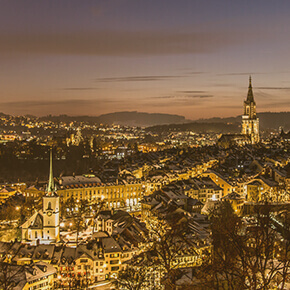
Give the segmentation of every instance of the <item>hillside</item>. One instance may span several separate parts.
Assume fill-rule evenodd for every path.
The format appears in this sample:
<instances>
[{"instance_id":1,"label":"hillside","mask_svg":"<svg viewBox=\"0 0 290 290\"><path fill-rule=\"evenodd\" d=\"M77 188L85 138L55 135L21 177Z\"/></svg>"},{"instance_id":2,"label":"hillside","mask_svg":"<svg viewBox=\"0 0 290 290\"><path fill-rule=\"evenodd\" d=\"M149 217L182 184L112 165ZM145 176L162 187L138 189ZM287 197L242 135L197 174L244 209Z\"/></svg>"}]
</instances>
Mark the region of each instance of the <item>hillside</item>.
<instances>
[{"instance_id":1,"label":"hillside","mask_svg":"<svg viewBox=\"0 0 290 290\"><path fill-rule=\"evenodd\" d=\"M280 112L276 113L272 112L261 112L263 113L258 113L258 116L260 120L260 128L263 129L274 129L278 130L281 125L286 131L290 130L290 112ZM242 118L241 114L240 116L227 118L219 118L201 119L196 121L196 122L201 123L241 123Z\"/></svg>"},{"instance_id":2,"label":"hillside","mask_svg":"<svg viewBox=\"0 0 290 290\"><path fill-rule=\"evenodd\" d=\"M67 116L69 115L49 116L39 118L43 120L48 120L56 122L68 122L75 121L92 123L103 124L112 124L132 126L150 126L168 124L174 123L176 124L188 122L187 121L184 116L174 115L170 114L152 113L137 112L137 111L130 112L124 111L126 112L117 112L105 114L98 116Z\"/></svg>"},{"instance_id":3,"label":"hillside","mask_svg":"<svg viewBox=\"0 0 290 290\"><path fill-rule=\"evenodd\" d=\"M241 122L241 116L225 118L217 118L201 119L193 121L187 120L184 116L169 114L153 113L149 113L133 111L134 112L117 112L95 116L71 116L65 115L53 116L51 115L38 118L41 120L47 120L55 122L66 122L66 123L74 121L81 122L86 122L90 124L115 124L133 126L144 126L149 127L161 125L178 124L176 125L184 124L183 127L179 126L175 128L189 128L190 127L195 128L199 131L202 130L206 130L214 131L216 130L224 132L225 128L230 128L230 131L236 131ZM290 130L290 112L280 112L276 113L268 112L258 113L260 120L260 128L263 130L269 129L274 130L272 129L278 130L280 126L286 131ZM230 127L225 127L217 124L223 124L234 125ZM0 117L7 117L10 116L0 112ZM171 125L172 129L175 126Z\"/></svg>"},{"instance_id":4,"label":"hillside","mask_svg":"<svg viewBox=\"0 0 290 290\"><path fill-rule=\"evenodd\" d=\"M169 114L151 113L147 113L134 111L132 112L118 112L106 114L99 116L99 120L101 123L112 124L126 125L133 126L148 126L168 124L174 123L176 124L181 123L185 123L186 121L185 117L183 116Z\"/></svg>"}]
</instances>

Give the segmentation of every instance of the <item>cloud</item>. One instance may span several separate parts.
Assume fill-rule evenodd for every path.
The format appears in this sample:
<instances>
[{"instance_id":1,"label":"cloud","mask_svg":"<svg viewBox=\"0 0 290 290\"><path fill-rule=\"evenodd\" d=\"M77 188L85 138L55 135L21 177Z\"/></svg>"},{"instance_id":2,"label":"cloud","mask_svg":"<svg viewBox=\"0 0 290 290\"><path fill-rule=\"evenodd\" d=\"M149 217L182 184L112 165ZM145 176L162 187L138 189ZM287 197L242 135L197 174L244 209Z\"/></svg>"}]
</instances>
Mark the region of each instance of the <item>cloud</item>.
<instances>
[{"instance_id":1,"label":"cloud","mask_svg":"<svg viewBox=\"0 0 290 290\"><path fill-rule=\"evenodd\" d=\"M176 91L177 93L192 94L202 94L207 92L205 91L191 90L187 90L183 91Z\"/></svg>"},{"instance_id":2,"label":"cloud","mask_svg":"<svg viewBox=\"0 0 290 290\"><path fill-rule=\"evenodd\" d=\"M254 72L233 72L231 73L227 73L217 74L217 76L239 76L248 75L246 76L261 74L266 74L268 73Z\"/></svg>"},{"instance_id":3,"label":"cloud","mask_svg":"<svg viewBox=\"0 0 290 290\"><path fill-rule=\"evenodd\" d=\"M262 99L264 100L265 99L276 99L276 97L268 93L263 92L263 91L258 90L256 91L255 92L255 96L257 96Z\"/></svg>"},{"instance_id":4,"label":"cloud","mask_svg":"<svg viewBox=\"0 0 290 290\"><path fill-rule=\"evenodd\" d=\"M49 114L55 114L84 115L98 115L104 112L105 110L110 111L114 107L121 107L124 101L112 99L98 98L100 99L73 99L51 100L42 100L38 101L36 100L18 101L4 102L0 103L1 110L10 114L24 115L25 114L32 114L37 116L41 116Z\"/></svg>"},{"instance_id":5,"label":"cloud","mask_svg":"<svg viewBox=\"0 0 290 290\"><path fill-rule=\"evenodd\" d=\"M218 105L214 107L216 108L231 109L238 109L243 110L241 108L243 107L240 105Z\"/></svg>"},{"instance_id":6,"label":"cloud","mask_svg":"<svg viewBox=\"0 0 290 290\"><path fill-rule=\"evenodd\" d=\"M96 81L99 82L139 82L156 81L160 81L177 78L182 77L180 76L128 76L124 77L117 77L101 78L97 78Z\"/></svg>"},{"instance_id":7,"label":"cloud","mask_svg":"<svg viewBox=\"0 0 290 290\"><path fill-rule=\"evenodd\" d=\"M148 100L143 104L146 105L149 107L151 106L151 108L154 107L168 108L181 107L187 108L188 107L201 107L205 106L205 101L199 98L173 98L166 102L166 99L156 99L153 103L152 101L148 102Z\"/></svg>"},{"instance_id":8,"label":"cloud","mask_svg":"<svg viewBox=\"0 0 290 290\"><path fill-rule=\"evenodd\" d=\"M204 74L207 72L189 72L186 74L191 75L197 75Z\"/></svg>"},{"instance_id":9,"label":"cloud","mask_svg":"<svg viewBox=\"0 0 290 290\"><path fill-rule=\"evenodd\" d=\"M71 88L61 88L60 90L76 91L82 91L93 90L97 90L97 88L89 87L73 87Z\"/></svg>"},{"instance_id":10,"label":"cloud","mask_svg":"<svg viewBox=\"0 0 290 290\"><path fill-rule=\"evenodd\" d=\"M162 96L154 97L151 98L158 99L182 99L199 98L211 98L214 96L212 95L185 95L181 96L170 95L166 96Z\"/></svg>"},{"instance_id":11,"label":"cloud","mask_svg":"<svg viewBox=\"0 0 290 290\"><path fill-rule=\"evenodd\" d=\"M50 106L48 107L55 106L85 106L98 105L100 102L105 103L117 102L114 100L104 99L100 100L94 99L95 100L83 99L68 99L64 100L59 100L31 101L20 101L4 102L0 103L1 108L24 108L31 107L35 108L40 107L45 107Z\"/></svg>"},{"instance_id":12,"label":"cloud","mask_svg":"<svg viewBox=\"0 0 290 290\"><path fill-rule=\"evenodd\" d=\"M216 83L211 85L213 87L234 87L234 85L233 84L229 84L223 83L224 84L220 83Z\"/></svg>"},{"instance_id":13,"label":"cloud","mask_svg":"<svg viewBox=\"0 0 290 290\"><path fill-rule=\"evenodd\" d=\"M290 90L290 87L257 87L257 89L268 90Z\"/></svg>"},{"instance_id":14,"label":"cloud","mask_svg":"<svg viewBox=\"0 0 290 290\"><path fill-rule=\"evenodd\" d=\"M82 31L70 33L58 32L50 33L46 32L38 33L29 32L25 33L10 33L0 32L0 54L11 55L19 54L30 55L83 55L106 56L135 56L158 55L189 54L211 53L225 48L230 46L243 44L258 38L265 39L265 37L253 32L247 34L242 32L234 33L230 31L200 32L192 32L182 33L171 31L150 31L146 30L140 31L120 31L105 30L101 31Z\"/></svg>"},{"instance_id":15,"label":"cloud","mask_svg":"<svg viewBox=\"0 0 290 290\"><path fill-rule=\"evenodd\" d=\"M194 68L185 67L183 68L179 68L176 70L181 71L182 71L187 74L192 75L196 75L209 73L210 72L200 71L196 71L192 69Z\"/></svg>"},{"instance_id":16,"label":"cloud","mask_svg":"<svg viewBox=\"0 0 290 290\"><path fill-rule=\"evenodd\" d=\"M290 106L290 100L286 100L288 101L278 101L259 105L260 108L269 108L274 109L276 107L280 107L289 108Z\"/></svg>"}]
</instances>

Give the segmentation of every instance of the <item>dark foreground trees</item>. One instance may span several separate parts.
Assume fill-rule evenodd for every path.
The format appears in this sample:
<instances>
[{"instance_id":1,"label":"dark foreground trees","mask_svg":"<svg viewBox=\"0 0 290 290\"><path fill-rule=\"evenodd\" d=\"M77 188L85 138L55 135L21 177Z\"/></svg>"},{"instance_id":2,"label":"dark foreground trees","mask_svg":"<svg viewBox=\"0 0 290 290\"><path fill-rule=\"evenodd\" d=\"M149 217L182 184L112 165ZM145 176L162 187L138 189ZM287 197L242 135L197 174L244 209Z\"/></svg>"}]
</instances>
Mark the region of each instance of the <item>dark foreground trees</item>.
<instances>
[{"instance_id":1,"label":"dark foreground trees","mask_svg":"<svg viewBox=\"0 0 290 290\"><path fill-rule=\"evenodd\" d=\"M212 239L213 249L212 253L204 263L197 275L199 287L211 289L256 289L284 289L290 274L290 255L289 240L278 231L273 222L273 213L271 213L271 208L268 204L258 205L254 208L254 212L252 216L247 218L238 217L233 211L229 203L223 202L213 213L211 219Z\"/></svg>"},{"instance_id":2,"label":"dark foreground trees","mask_svg":"<svg viewBox=\"0 0 290 290\"><path fill-rule=\"evenodd\" d=\"M20 282L24 280L25 273L24 272L24 266L17 265L6 262L4 258L0 257L0 290L9 290L16 289L21 286L19 286Z\"/></svg>"},{"instance_id":3,"label":"dark foreground trees","mask_svg":"<svg viewBox=\"0 0 290 290\"><path fill-rule=\"evenodd\" d=\"M127 268L119 274L116 283L118 289L125 289L129 290L134 289L155 289L153 290L162 289L176 289L176 281L183 275L183 271L181 268L181 263L185 261L184 256L192 261L195 261L198 255L196 251L190 235L189 233L188 220L184 214L175 213L171 213L162 218L156 216L152 217L146 248L141 254L133 258L128 264Z\"/></svg>"},{"instance_id":4,"label":"dark foreground trees","mask_svg":"<svg viewBox=\"0 0 290 290\"><path fill-rule=\"evenodd\" d=\"M119 272L118 277L118 279L114 282L114 286L118 289L131 290L142 290L147 285L149 276L149 272L147 268L145 267L138 267L128 266L127 268Z\"/></svg>"},{"instance_id":5,"label":"dark foreground trees","mask_svg":"<svg viewBox=\"0 0 290 290\"><path fill-rule=\"evenodd\" d=\"M210 216L211 244L211 249L206 256L199 252L195 253L196 248L189 237L187 219L174 216L171 221L166 216L166 222L161 219L152 220L150 234L147 247L142 254L144 259L135 257L135 261L128 262L133 266L119 276L119 280L127 280L132 282L131 286L138 285L138 289L157 289L158 284L163 289L187 289L206 290L213 289L242 290L246 289L255 290L285 289L290 281L290 247L289 238L290 234L289 220L286 213L280 217L279 221L283 221L278 228L278 214L272 212L271 206L267 204L256 205L251 216L245 217L237 216L228 202L221 202ZM191 265L178 263L185 257L195 256L202 260L202 264ZM131 289L123 284L119 289ZM140 276L135 273L141 269ZM155 286L152 282L160 281ZM192 274L189 279L188 273Z\"/></svg>"}]
</instances>

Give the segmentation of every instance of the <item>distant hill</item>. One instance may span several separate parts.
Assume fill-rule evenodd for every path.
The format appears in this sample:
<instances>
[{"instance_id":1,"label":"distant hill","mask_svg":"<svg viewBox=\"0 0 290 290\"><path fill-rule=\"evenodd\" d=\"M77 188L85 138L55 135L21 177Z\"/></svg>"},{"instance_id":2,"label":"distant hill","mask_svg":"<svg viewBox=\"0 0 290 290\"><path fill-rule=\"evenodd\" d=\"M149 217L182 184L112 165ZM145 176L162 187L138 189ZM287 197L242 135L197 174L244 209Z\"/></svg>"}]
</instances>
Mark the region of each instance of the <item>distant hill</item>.
<instances>
[{"instance_id":1,"label":"distant hill","mask_svg":"<svg viewBox=\"0 0 290 290\"><path fill-rule=\"evenodd\" d=\"M41 117L41 119L46 120L57 122L62 121L62 122L81 121L92 123L103 124L112 124L134 126L148 126L168 124L175 123L175 124L184 123L187 121L184 116L156 113L147 113L134 111L132 112L123 111L125 112L117 112L105 114L98 116L94 117L90 116L70 116L66 115L54 116L49 116Z\"/></svg>"},{"instance_id":2,"label":"distant hill","mask_svg":"<svg viewBox=\"0 0 290 290\"><path fill-rule=\"evenodd\" d=\"M10 116L1 112L0 113L0 117L7 117Z\"/></svg>"},{"instance_id":3,"label":"distant hill","mask_svg":"<svg viewBox=\"0 0 290 290\"><path fill-rule=\"evenodd\" d=\"M146 128L146 130L158 133L162 132L171 131L193 131L197 133L211 132L220 133L239 133L241 130L241 126L242 116L235 117L223 118L218 118L200 119L196 121L184 124L172 124L163 126L159 125ZM290 130L290 112L280 112L278 113L264 112L262 113L258 113L258 117L260 118L260 128L263 130L272 129L270 130L276 129L277 131L281 125L284 129L286 131Z\"/></svg>"},{"instance_id":4,"label":"distant hill","mask_svg":"<svg viewBox=\"0 0 290 290\"><path fill-rule=\"evenodd\" d=\"M187 121L184 116L168 114L154 113L148 113L133 111L131 112L118 112L106 114L99 116L99 122L107 124L114 124L134 126L148 126L168 124L174 123L176 124L188 122Z\"/></svg>"},{"instance_id":5,"label":"distant hill","mask_svg":"<svg viewBox=\"0 0 290 290\"><path fill-rule=\"evenodd\" d=\"M148 113L133 111L129 112L118 112L100 115L101 116L71 116L65 115L40 117L40 120L48 120L56 122L70 122L74 121L83 122L87 122L91 124L115 124L133 126L143 126L150 127L159 125L180 124L185 124L183 128L187 128L187 124L189 123L196 128L203 128L207 130L221 130L221 126L216 124L223 124L234 125L230 130L234 127L238 128L241 123L241 116L225 118L217 118L201 119L194 121L187 120L184 116L170 114L152 113ZM290 130L290 112L281 112L277 113L263 112L258 114L260 121L260 129L278 129L281 125L286 131ZM9 116L5 114L0 113L0 116ZM197 126L192 124L201 124L201 123L205 124ZM212 125L204 125L209 123Z\"/></svg>"},{"instance_id":6,"label":"distant hill","mask_svg":"<svg viewBox=\"0 0 290 290\"><path fill-rule=\"evenodd\" d=\"M290 112L277 112L279 113L271 112L261 112L263 113L258 113L258 116L260 120L260 128L265 130L266 129L274 129L278 130L281 125L286 131L290 130ZM227 118L219 118L201 119L196 121L196 122L201 123L228 123L226 124L233 123L241 123L242 118L241 114L240 116Z\"/></svg>"}]
</instances>

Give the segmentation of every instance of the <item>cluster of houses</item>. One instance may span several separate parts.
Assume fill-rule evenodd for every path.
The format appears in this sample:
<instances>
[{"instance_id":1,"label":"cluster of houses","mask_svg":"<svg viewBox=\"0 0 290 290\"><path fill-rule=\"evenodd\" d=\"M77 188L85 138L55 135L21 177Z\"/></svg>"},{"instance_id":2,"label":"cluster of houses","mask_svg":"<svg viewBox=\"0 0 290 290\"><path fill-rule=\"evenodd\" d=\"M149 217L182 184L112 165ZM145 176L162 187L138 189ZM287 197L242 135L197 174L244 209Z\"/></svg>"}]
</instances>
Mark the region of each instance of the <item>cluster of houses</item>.
<instances>
[{"instance_id":1,"label":"cluster of houses","mask_svg":"<svg viewBox=\"0 0 290 290\"><path fill-rule=\"evenodd\" d=\"M17 274L13 279L14 283L30 285L27 289L49 289L55 285L64 286L90 285L105 280L116 278L119 271L124 268L124 262L130 259L135 255L140 252L144 245L147 232L145 225L141 223L125 211L118 211L114 213L110 211L102 211L98 217L96 224L97 229L86 242L78 244L75 248L65 244L58 240L48 242L40 236L36 241L36 245L32 243L33 241L20 242L16 241L8 243L0 242L0 261L6 263L16 266L26 266L23 268L32 270L41 263L51 270L42 272L43 279L39 280L39 273L30 279L26 279L27 284L22 281L18 281ZM42 283L47 283L48 287L44 288ZM50 269L52 265L54 270ZM18 289L26 289L24 287Z\"/></svg>"}]
</instances>

